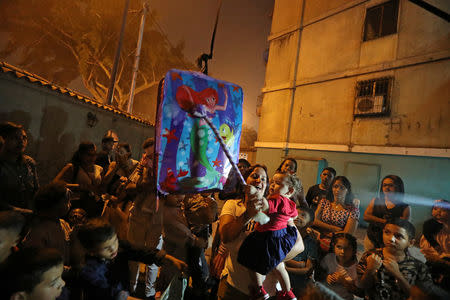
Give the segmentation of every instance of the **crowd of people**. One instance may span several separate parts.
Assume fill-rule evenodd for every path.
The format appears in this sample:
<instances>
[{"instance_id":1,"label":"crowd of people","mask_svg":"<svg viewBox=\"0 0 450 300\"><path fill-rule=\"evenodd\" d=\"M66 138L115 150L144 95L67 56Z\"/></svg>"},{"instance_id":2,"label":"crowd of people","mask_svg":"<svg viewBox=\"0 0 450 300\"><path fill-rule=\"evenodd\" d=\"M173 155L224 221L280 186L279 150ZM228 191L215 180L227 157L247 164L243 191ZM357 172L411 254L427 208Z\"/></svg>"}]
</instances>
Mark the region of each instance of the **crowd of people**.
<instances>
[{"instance_id":1,"label":"crowd of people","mask_svg":"<svg viewBox=\"0 0 450 300\"><path fill-rule=\"evenodd\" d=\"M50 183L40 185L35 161L26 155L27 133L22 125L4 121L0 127L0 298L12 300L79 299L156 299L162 295L171 299L165 291L182 287L183 278L189 278L183 299L270 299L356 299L448 299L450 272L450 203L443 199L434 201L429 219L424 223L421 237L416 237L416 229L410 221L411 208L404 200L405 187L400 176L388 175L383 178L379 192L364 211L363 218L369 225L360 250L355 236L361 217L359 200L355 198L350 181L330 166L322 170L320 183L309 188L306 194L298 177L297 162L292 158L284 159L271 178L264 164L251 164L243 158L239 160L238 166L246 184L232 170L223 191L216 193L208 192L192 195L175 194L161 195L155 191L154 138L145 139L142 146L143 155L139 161L132 159L132 149L128 143L121 143L117 134L110 130L102 138L99 153L94 142L81 142L73 156ZM409 250L414 244L419 246L424 257L418 258Z\"/></svg>"}]
</instances>

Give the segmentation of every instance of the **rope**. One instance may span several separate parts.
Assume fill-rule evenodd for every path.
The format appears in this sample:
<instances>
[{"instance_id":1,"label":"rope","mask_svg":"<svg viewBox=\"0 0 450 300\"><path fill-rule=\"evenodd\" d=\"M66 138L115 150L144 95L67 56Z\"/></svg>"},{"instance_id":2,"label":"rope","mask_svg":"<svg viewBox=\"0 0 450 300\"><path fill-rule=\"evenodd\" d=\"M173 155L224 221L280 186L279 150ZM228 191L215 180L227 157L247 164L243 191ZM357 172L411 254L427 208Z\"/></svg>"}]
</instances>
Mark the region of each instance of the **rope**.
<instances>
[{"instance_id":1,"label":"rope","mask_svg":"<svg viewBox=\"0 0 450 300\"><path fill-rule=\"evenodd\" d=\"M203 119L209 126L215 135L224 152L231 164L233 168L238 175L238 179L239 179L242 185L246 186L246 183L235 162L234 162L232 157L225 143L221 137L216 127L206 115L205 113L194 112L191 114L195 117Z\"/></svg>"}]
</instances>

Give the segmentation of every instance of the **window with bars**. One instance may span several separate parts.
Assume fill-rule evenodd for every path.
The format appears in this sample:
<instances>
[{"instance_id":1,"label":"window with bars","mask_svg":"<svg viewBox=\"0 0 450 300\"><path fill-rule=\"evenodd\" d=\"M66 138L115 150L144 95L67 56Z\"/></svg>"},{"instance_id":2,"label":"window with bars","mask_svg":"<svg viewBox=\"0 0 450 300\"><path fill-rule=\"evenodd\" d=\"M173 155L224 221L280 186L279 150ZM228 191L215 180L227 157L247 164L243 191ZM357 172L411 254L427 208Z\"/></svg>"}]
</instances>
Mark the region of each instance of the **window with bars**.
<instances>
[{"instance_id":1,"label":"window with bars","mask_svg":"<svg viewBox=\"0 0 450 300\"><path fill-rule=\"evenodd\" d=\"M399 5L398 0L392 0L376 6L368 8L366 12L364 32L364 41L367 41L379 38L388 35L393 34L397 32L397 28L398 10Z\"/></svg>"},{"instance_id":2,"label":"window with bars","mask_svg":"<svg viewBox=\"0 0 450 300\"><path fill-rule=\"evenodd\" d=\"M389 108L389 95L391 86L393 81L393 77L384 77L380 78L357 82L356 90L356 96L354 108L354 117L375 116L381 116L388 115L390 111Z\"/></svg>"}]
</instances>

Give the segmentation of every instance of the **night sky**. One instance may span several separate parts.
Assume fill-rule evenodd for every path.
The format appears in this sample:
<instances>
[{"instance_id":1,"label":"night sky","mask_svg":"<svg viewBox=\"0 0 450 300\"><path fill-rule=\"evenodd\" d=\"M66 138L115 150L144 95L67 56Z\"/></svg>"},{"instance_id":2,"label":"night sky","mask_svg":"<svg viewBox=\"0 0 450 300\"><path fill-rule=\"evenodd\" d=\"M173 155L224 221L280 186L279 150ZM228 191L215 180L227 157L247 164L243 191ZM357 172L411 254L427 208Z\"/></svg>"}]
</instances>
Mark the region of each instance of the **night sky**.
<instances>
[{"instance_id":1,"label":"night sky","mask_svg":"<svg viewBox=\"0 0 450 300\"><path fill-rule=\"evenodd\" d=\"M214 56L209 65L209 74L214 77L235 83L243 87L244 93L244 123L257 129L258 121L256 114L256 99L259 94L264 82L265 71L264 52L268 46L267 38L270 32L271 20L271 14L273 10L274 0L223 0L214 49ZM201 53L209 52L211 37L215 20L218 3L216 0L194 0L190 1L170 0L153 0L149 3L158 13L158 21L162 28L168 35L170 41L174 44L181 40L185 41L185 54L189 60L194 61Z\"/></svg>"}]
</instances>

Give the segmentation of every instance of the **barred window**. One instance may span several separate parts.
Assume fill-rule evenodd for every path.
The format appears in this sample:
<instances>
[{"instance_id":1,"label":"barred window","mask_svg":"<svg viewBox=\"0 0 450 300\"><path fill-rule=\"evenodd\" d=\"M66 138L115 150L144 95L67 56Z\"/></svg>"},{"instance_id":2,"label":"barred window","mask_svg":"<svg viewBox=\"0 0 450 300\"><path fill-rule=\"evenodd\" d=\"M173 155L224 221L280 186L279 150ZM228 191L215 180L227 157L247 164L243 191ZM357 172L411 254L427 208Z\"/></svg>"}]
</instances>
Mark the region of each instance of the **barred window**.
<instances>
[{"instance_id":1,"label":"barred window","mask_svg":"<svg viewBox=\"0 0 450 300\"><path fill-rule=\"evenodd\" d=\"M392 84L393 78L389 77L380 78L357 82L356 90L356 96L354 110L354 116L376 116L385 115L389 114L389 94L390 88Z\"/></svg>"}]
</instances>

